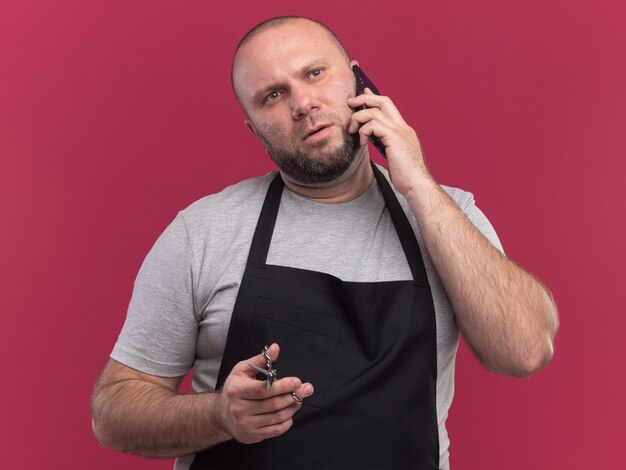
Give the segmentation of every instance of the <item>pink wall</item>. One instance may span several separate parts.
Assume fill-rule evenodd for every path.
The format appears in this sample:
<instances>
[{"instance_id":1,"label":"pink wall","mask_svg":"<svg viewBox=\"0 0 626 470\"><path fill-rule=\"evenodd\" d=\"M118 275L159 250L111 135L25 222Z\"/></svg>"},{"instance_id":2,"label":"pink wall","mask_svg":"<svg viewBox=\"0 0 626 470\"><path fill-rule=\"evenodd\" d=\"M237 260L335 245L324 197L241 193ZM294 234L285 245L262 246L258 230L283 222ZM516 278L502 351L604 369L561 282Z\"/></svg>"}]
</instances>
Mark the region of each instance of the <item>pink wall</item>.
<instances>
[{"instance_id":1,"label":"pink wall","mask_svg":"<svg viewBox=\"0 0 626 470\"><path fill-rule=\"evenodd\" d=\"M322 0L295 9L290 2L158 1L57 1L17 1L0 3L0 277L2 309L0 353L3 360L0 417L3 468L171 468L171 461L154 462L105 451L92 438L88 405L91 388L122 326L136 271L150 246L180 208L239 179L268 171L273 166L247 130L229 87L229 65L236 42L249 27L268 16L291 13L315 16L333 27L379 88L389 94L420 135L430 167L440 182L469 189L497 228L508 254L540 277L553 291L560 308L562 324L552 365L530 380L505 379L482 370L464 347L458 359L457 394L449 422L453 470L626 468L623 440L625 379L624 368L624 197L619 187L626 173L626 4L620 0L486 1L344 2Z\"/></svg>"}]
</instances>

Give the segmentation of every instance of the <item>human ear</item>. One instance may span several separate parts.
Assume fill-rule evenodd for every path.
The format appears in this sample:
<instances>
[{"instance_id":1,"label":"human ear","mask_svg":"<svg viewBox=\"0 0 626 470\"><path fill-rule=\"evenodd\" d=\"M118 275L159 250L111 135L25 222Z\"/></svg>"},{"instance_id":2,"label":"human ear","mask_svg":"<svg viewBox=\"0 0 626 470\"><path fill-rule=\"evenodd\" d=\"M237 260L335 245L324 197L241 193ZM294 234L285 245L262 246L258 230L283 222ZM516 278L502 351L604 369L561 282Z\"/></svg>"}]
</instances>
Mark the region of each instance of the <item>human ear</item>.
<instances>
[{"instance_id":1,"label":"human ear","mask_svg":"<svg viewBox=\"0 0 626 470\"><path fill-rule=\"evenodd\" d=\"M252 132L255 137L258 137L257 133L250 119L245 119L244 121L244 125Z\"/></svg>"}]
</instances>

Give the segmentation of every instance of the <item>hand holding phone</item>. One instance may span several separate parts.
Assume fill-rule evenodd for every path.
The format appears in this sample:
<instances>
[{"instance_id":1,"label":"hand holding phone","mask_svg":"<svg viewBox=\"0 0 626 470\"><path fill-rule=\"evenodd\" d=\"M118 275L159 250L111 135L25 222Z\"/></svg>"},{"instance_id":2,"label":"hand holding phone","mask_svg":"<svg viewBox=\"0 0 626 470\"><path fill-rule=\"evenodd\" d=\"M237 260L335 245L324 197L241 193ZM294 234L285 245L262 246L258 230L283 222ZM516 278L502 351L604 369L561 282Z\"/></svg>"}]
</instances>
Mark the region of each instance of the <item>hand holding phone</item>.
<instances>
[{"instance_id":1,"label":"hand holding phone","mask_svg":"<svg viewBox=\"0 0 626 470\"><path fill-rule=\"evenodd\" d=\"M369 88L375 95L381 95L377 88L365 74L358 65L353 65L352 69L354 73L356 80L356 94L357 96L364 93L365 88ZM386 158L385 147L380 139L372 134L369 138L372 143L379 152ZM364 109L367 107L365 105L360 109Z\"/></svg>"}]
</instances>

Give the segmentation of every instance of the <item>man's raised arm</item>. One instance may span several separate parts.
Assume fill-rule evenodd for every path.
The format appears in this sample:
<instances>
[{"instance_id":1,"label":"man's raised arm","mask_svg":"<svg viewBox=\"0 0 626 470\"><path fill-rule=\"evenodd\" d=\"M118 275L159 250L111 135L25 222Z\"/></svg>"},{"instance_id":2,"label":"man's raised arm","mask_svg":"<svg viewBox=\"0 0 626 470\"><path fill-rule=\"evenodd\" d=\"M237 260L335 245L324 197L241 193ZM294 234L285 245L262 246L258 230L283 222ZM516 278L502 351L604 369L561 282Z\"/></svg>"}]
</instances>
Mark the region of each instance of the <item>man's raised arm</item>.
<instances>
[{"instance_id":1,"label":"man's raised arm","mask_svg":"<svg viewBox=\"0 0 626 470\"><path fill-rule=\"evenodd\" d=\"M349 100L349 105L354 108L369 107L354 113L349 132L359 132L362 145L366 144L370 134L377 135L385 145L391 179L397 191L405 196L416 218L428 252L442 281L456 315L459 329L482 364L494 372L520 377L532 374L547 364L553 355L553 340L558 327L558 313L550 292L533 276L501 253L483 236L462 211L434 180L426 168L418 139L413 129L406 123L393 103L388 97L374 95L369 89L363 94Z\"/></svg>"}]
</instances>

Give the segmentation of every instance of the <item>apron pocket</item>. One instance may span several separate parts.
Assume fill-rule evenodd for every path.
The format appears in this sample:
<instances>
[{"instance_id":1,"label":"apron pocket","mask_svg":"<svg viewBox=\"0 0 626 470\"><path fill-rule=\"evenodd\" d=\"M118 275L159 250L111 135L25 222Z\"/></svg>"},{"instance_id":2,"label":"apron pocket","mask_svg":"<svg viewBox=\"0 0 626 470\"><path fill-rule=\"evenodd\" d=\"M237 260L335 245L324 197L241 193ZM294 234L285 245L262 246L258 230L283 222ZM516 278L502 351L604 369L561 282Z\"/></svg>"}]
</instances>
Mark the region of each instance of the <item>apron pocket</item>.
<instances>
[{"instance_id":1,"label":"apron pocket","mask_svg":"<svg viewBox=\"0 0 626 470\"><path fill-rule=\"evenodd\" d=\"M315 388L315 393L304 401L305 405L318 408L324 407L329 387L331 368L335 361L336 349L340 328L340 322L334 318L323 315L305 308L265 297L259 296L256 303L251 326L249 346L252 354L257 354L265 346L274 343L280 344L280 354L275 366L279 378L294 376L299 378L304 382L310 382Z\"/></svg>"}]
</instances>

